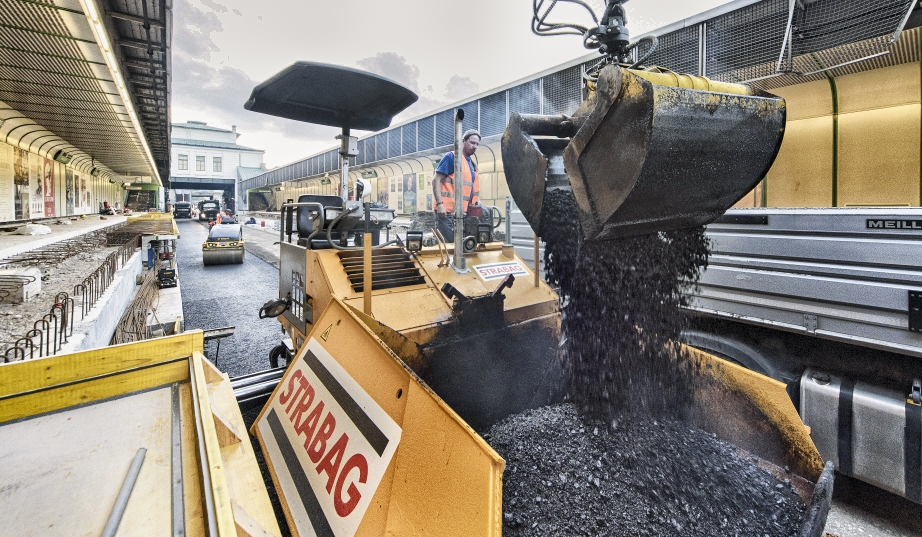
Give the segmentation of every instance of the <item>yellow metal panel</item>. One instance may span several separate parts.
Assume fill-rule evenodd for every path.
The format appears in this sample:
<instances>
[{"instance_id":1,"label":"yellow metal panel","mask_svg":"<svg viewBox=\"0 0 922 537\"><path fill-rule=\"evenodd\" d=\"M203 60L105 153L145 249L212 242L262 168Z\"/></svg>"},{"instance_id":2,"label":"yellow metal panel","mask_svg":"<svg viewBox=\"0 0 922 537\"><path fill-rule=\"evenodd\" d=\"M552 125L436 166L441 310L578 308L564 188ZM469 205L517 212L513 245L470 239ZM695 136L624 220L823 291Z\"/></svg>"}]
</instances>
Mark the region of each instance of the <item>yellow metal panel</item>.
<instances>
[{"instance_id":1,"label":"yellow metal panel","mask_svg":"<svg viewBox=\"0 0 922 537\"><path fill-rule=\"evenodd\" d=\"M422 535L459 536L501 536L501 478L505 462L488 444L468 427L457 427L461 419L439 398L427 396L423 387L413 382L410 387L401 446L395 458L395 468L385 535L393 536Z\"/></svg>"},{"instance_id":2,"label":"yellow metal panel","mask_svg":"<svg viewBox=\"0 0 922 537\"><path fill-rule=\"evenodd\" d=\"M213 411L224 419L243 437L241 442L236 442L221 448L220 453L232 503L235 522L240 525L240 509L245 513L241 516L246 519L246 527L250 527L254 524L263 529L266 535L279 536L281 533L258 466L251 442L246 435L246 428L226 373L219 373L221 380L207 384ZM203 368L218 372L207 359L202 361Z\"/></svg>"},{"instance_id":3,"label":"yellow metal panel","mask_svg":"<svg viewBox=\"0 0 922 537\"><path fill-rule=\"evenodd\" d=\"M918 62L914 62L841 76L835 79L837 88L840 114L920 103L920 66Z\"/></svg>"},{"instance_id":4,"label":"yellow metal panel","mask_svg":"<svg viewBox=\"0 0 922 537\"><path fill-rule=\"evenodd\" d=\"M833 122L831 115L788 122L784 138L778 155L768 174L768 205L774 207L828 207L832 204Z\"/></svg>"},{"instance_id":5,"label":"yellow metal panel","mask_svg":"<svg viewBox=\"0 0 922 537\"><path fill-rule=\"evenodd\" d=\"M823 469L823 462L787 393L785 384L699 350L682 345L697 365L688 374L694 378L689 380L695 387L692 415L699 427L779 467L789 467L794 474L815 482Z\"/></svg>"},{"instance_id":6,"label":"yellow metal panel","mask_svg":"<svg viewBox=\"0 0 922 537\"><path fill-rule=\"evenodd\" d=\"M205 522L203 508L203 479L198 461L199 453L196 437L196 430L190 382L185 382L179 385L181 419L183 495L184 513L186 536L205 535Z\"/></svg>"},{"instance_id":7,"label":"yellow metal panel","mask_svg":"<svg viewBox=\"0 0 922 537\"><path fill-rule=\"evenodd\" d=\"M831 116L833 112L833 105L831 89L828 80L819 80L802 84L772 89L771 93L784 98L786 103L787 113L786 119L789 125L794 121L825 116Z\"/></svg>"},{"instance_id":8,"label":"yellow metal panel","mask_svg":"<svg viewBox=\"0 0 922 537\"><path fill-rule=\"evenodd\" d=\"M108 398L181 381L188 380L188 362L183 360L138 370L64 385L38 391L30 391L22 395L12 395L7 399L0 401L0 423ZM19 375L14 367L3 368L4 374L14 377ZM7 366L14 366L29 363L19 362Z\"/></svg>"},{"instance_id":9,"label":"yellow metal panel","mask_svg":"<svg viewBox=\"0 0 922 537\"><path fill-rule=\"evenodd\" d=\"M334 300L318 320L310 336L323 346L346 372L402 429L400 443L355 535L499 535L501 524L501 480L503 461L493 450L407 368L359 317L354 314L340 301ZM291 367L256 422L262 420L288 382ZM285 466L266 458L278 491L280 472L285 472ZM266 441L257 425L252 429L267 452ZM293 516L287 501L301 501L296 498L288 498L282 503L287 517ZM304 360L303 352L296 360Z\"/></svg>"},{"instance_id":10,"label":"yellow metal panel","mask_svg":"<svg viewBox=\"0 0 922 537\"><path fill-rule=\"evenodd\" d=\"M0 396L36 389L43 387L111 373L127 369L153 364L178 357L191 356L193 352L201 352L203 348L202 331L190 331L179 335L149 340L142 342L111 346L75 353L60 355L39 359L0 365Z\"/></svg>"},{"instance_id":11,"label":"yellow metal panel","mask_svg":"<svg viewBox=\"0 0 922 537\"><path fill-rule=\"evenodd\" d=\"M906 205L917 206L919 202L920 172L920 106L908 105L839 115L839 202L840 206L853 205Z\"/></svg>"},{"instance_id":12,"label":"yellow metal panel","mask_svg":"<svg viewBox=\"0 0 922 537\"><path fill-rule=\"evenodd\" d=\"M451 320L451 308L440 291L430 288L423 288L405 292L403 287L378 291L373 292L372 309L373 317L381 323L397 331L402 331L427 325ZM353 298L344 300L345 303L359 310L362 310L362 297Z\"/></svg>"}]
</instances>

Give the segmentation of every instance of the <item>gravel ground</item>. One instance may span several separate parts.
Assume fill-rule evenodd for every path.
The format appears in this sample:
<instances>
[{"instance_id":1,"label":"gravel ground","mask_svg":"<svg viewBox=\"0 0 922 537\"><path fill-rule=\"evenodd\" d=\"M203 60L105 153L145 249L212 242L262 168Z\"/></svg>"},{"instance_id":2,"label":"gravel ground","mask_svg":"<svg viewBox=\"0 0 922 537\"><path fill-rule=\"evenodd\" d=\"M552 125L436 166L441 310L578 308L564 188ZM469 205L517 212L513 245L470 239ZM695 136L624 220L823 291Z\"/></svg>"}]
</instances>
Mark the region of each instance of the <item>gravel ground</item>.
<instances>
[{"instance_id":1,"label":"gravel ground","mask_svg":"<svg viewBox=\"0 0 922 537\"><path fill-rule=\"evenodd\" d=\"M41 293L23 304L0 304L0 348L4 348L2 343L15 341L33 327L34 322L51 311L56 294L63 291L72 296L74 286L80 283L105 261L106 257L119 248L117 247L106 247L90 252L80 253L60 263L34 267L40 269L42 273ZM75 304L76 321L80 319L79 314L80 303Z\"/></svg>"},{"instance_id":2,"label":"gravel ground","mask_svg":"<svg viewBox=\"0 0 922 537\"><path fill-rule=\"evenodd\" d=\"M255 256L247 255L243 264L218 265L205 267L202 263L201 245L207 237L207 227L194 221L177 221L182 238L178 243L177 261L182 288L184 324L187 329L211 329L234 326L235 334L221 341L217 367L233 377L268 369L268 352L281 342L280 324L274 319L258 319L258 310L267 301L276 299L278 294L278 272L276 268ZM209 357L213 357L215 344L211 342L206 350Z\"/></svg>"}]
</instances>

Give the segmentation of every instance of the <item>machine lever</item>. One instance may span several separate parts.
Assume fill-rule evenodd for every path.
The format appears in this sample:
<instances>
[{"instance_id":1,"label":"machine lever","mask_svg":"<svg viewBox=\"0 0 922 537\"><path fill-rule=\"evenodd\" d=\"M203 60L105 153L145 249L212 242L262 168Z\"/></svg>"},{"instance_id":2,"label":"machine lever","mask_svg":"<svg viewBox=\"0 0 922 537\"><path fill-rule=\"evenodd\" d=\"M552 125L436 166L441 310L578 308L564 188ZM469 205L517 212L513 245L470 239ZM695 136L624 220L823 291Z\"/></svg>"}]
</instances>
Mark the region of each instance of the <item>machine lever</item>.
<instances>
[{"instance_id":1,"label":"machine lever","mask_svg":"<svg viewBox=\"0 0 922 537\"><path fill-rule=\"evenodd\" d=\"M508 274L500 283L496 288L491 294L492 297L496 297L500 295L503 289L512 287L515 280L514 274Z\"/></svg>"}]
</instances>

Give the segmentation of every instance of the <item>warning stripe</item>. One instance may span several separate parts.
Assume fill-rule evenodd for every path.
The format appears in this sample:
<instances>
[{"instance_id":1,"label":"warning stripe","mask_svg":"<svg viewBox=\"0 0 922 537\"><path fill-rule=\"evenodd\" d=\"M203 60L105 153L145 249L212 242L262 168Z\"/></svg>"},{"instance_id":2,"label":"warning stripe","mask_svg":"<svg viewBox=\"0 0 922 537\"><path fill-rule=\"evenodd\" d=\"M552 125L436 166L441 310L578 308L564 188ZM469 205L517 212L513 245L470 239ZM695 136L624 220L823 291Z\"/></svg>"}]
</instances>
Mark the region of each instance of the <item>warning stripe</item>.
<instances>
[{"instance_id":1,"label":"warning stripe","mask_svg":"<svg viewBox=\"0 0 922 537\"><path fill-rule=\"evenodd\" d=\"M387 437L354 399L310 350L305 355L305 361L310 368L380 457L390 441Z\"/></svg>"},{"instance_id":2,"label":"warning stripe","mask_svg":"<svg viewBox=\"0 0 922 537\"><path fill-rule=\"evenodd\" d=\"M274 408L267 414L267 421L273 434L276 443L281 453L288 471L294 483L314 531L318 537L336 537L321 507L318 499L291 444Z\"/></svg>"}]
</instances>

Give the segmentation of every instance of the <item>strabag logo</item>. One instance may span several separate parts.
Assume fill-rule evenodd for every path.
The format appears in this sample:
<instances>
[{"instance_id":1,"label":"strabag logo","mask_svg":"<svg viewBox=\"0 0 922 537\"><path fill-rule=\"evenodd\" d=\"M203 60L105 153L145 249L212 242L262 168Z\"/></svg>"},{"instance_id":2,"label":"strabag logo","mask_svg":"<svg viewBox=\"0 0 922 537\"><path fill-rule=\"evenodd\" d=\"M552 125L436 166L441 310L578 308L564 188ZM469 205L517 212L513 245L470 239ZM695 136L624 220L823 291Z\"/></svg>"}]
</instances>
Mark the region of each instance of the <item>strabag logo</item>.
<instances>
[{"instance_id":1,"label":"strabag logo","mask_svg":"<svg viewBox=\"0 0 922 537\"><path fill-rule=\"evenodd\" d=\"M888 229L911 230L915 230L922 231L922 220L907 220L885 219L867 219L866 223L867 229Z\"/></svg>"},{"instance_id":2,"label":"strabag logo","mask_svg":"<svg viewBox=\"0 0 922 537\"><path fill-rule=\"evenodd\" d=\"M517 276L526 276L530 273L518 262L516 261L477 265L472 267L479 276L485 281L500 279L510 274Z\"/></svg>"},{"instance_id":3,"label":"strabag logo","mask_svg":"<svg viewBox=\"0 0 922 537\"><path fill-rule=\"evenodd\" d=\"M354 535L397 448L402 432L400 427L331 356L313 337L302 358L293 364L258 425L262 437L299 535L334 536L338 537Z\"/></svg>"}]
</instances>

